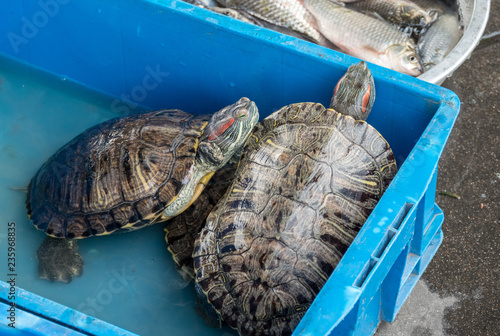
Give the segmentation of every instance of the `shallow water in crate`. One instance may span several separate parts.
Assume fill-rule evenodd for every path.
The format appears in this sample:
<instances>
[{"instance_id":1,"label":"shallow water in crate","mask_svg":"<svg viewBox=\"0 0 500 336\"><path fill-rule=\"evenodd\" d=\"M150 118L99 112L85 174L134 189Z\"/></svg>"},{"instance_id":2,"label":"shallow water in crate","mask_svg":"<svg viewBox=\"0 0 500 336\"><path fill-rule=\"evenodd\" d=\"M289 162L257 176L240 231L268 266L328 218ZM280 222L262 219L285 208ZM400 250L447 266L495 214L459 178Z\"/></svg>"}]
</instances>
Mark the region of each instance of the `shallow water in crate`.
<instances>
[{"instance_id":1,"label":"shallow water in crate","mask_svg":"<svg viewBox=\"0 0 500 336\"><path fill-rule=\"evenodd\" d=\"M45 161L61 146L88 127L117 116L111 109L114 98L97 93L63 78L53 76L0 57L0 224L0 248L5 257L0 258L0 280L7 280L7 223L14 222L16 229L16 263L17 285L34 293L144 336L164 334L175 335L232 335L236 333L229 329L213 329L205 325L196 311L196 296L192 282L186 285L176 270L172 259L167 249L161 224L131 233L79 240L79 251L84 259L85 267L83 275L67 284L38 279L35 253L45 235L29 223L24 204L27 193L19 189L27 186L31 178Z\"/></svg>"}]
</instances>

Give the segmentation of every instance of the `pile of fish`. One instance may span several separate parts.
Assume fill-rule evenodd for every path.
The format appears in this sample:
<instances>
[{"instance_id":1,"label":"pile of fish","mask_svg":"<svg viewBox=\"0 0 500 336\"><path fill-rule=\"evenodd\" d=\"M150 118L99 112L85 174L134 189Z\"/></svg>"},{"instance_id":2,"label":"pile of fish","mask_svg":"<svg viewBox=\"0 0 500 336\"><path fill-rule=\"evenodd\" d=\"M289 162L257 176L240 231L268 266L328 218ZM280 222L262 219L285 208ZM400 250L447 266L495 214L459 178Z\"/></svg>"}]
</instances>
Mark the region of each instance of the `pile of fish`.
<instances>
[{"instance_id":1,"label":"pile of fish","mask_svg":"<svg viewBox=\"0 0 500 336\"><path fill-rule=\"evenodd\" d=\"M440 62L447 55L460 39L462 32L455 0L244 0L185 0L191 3L248 22L307 40L332 49L338 50L361 59L414 76L418 76Z\"/></svg>"}]
</instances>

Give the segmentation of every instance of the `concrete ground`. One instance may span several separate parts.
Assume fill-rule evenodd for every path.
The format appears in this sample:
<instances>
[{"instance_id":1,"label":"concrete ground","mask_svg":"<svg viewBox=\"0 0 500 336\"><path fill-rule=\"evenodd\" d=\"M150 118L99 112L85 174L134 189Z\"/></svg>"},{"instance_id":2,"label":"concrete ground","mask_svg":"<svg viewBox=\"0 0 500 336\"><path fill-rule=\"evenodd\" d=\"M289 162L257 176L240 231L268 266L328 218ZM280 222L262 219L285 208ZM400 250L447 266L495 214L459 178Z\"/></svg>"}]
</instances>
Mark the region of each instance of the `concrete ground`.
<instances>
[{"instance_id":1,"label":"concrete ground","mask_svg":"<svg viewBox=\"0 0 500 336\"><path fill-rule=\"evenodd\" d=\"M467 336L500 336L500 120L500 34L481 42L472 55L443 85L456 93L461 99L461 110L440 162L437 190L451 192L459 195L460 199L436 195L437 202L444 212L445 218L443 226L444 242L413 292L402 308L395 322L391 324L383 323L379 328L376 336L436 336L440 335ZM492 0L490 18L484 35L500 31L500 0Z\"/></svg>"}]
</instances>

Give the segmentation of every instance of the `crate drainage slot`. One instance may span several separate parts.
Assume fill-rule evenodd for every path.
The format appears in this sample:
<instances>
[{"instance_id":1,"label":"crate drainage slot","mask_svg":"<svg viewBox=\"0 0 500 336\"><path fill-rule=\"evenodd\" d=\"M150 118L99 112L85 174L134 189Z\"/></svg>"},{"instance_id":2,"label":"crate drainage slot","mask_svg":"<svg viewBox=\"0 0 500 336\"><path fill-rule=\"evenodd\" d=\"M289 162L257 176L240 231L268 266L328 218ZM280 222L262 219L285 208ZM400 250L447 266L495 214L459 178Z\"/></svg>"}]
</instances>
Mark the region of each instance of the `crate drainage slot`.
<instances>
[{"instance_id":1,"label":"crate drainage slot","mask_svg":"<svg viewBox=\"0 0 500 336\"><path fill-rule=\"evenodd\" d=\"M375 258L380 258L389 244L389 243L396 234L398 232L390 227L389 229L381 240L379 244L372 255Z\"/></svg>"},{"instance_id":2,"label":"crate drainage slot","mask_svg":"<svg viewBox=\"0 0 500 336\"><path fill-rule=\"evenodd\" d=\"M372 257L365 265L359 275L355 281L353 285L355 287L361 288L369 274L379 260L378 258L374 258Z\"/></svg>"},{"instance_id":3,"label":"crate drainage slot","mask_svg":"<svg viewBox=\"0 0 500 336\"><path fill-rule=\"evenodd\" d=\"M391 225L394 230L398 230L405 219L410 210L414 205L413 203L406 202L402 208L400 210L398 214L394 220L392 225Z\"/></svg>"}]
</instances>

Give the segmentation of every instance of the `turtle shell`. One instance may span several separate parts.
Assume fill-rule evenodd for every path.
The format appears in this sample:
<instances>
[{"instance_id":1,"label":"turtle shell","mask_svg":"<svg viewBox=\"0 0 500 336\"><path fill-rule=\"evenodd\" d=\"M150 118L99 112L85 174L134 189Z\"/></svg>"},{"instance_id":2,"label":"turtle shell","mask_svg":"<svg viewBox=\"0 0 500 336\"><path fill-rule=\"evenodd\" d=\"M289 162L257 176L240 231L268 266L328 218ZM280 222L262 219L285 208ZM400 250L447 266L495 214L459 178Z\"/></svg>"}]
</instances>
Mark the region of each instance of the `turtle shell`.
<instances>
[{"instance_id":1,"label":"turtle shell","mask_svg":"<svg viewBox=\"0 0 500 336\"><path fill-rule=\"evenodd\" d=\"M61 148L41 167L30 183L26 205L30 217L35 227L54 237L79 238L109 234L118 231L138 229L152 222L178 193L194 163L198 141L210 116L194 116L179 110L164 110L145 113L113 119L88 129Z\"/></svg>"},{"instance_id":2,"label":"turtle shell","mask_svg":"<svg viewBox=\"0 0 500 336\"><path fill-rule=\"evenodd\" d=\"M350 245L396 173L396 165L393 153L384 138L370 125L314 103L299 103L282 108L260 123L245 145L239 167L231 186L212 212L196 241L193 256L197 283L213 307L230 326L237 329L241 335L290 335Z\"/></svg>"}]
</instances>

